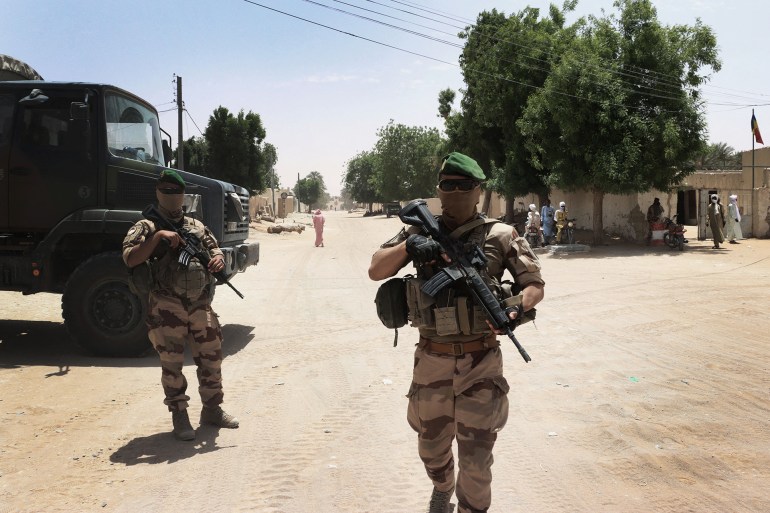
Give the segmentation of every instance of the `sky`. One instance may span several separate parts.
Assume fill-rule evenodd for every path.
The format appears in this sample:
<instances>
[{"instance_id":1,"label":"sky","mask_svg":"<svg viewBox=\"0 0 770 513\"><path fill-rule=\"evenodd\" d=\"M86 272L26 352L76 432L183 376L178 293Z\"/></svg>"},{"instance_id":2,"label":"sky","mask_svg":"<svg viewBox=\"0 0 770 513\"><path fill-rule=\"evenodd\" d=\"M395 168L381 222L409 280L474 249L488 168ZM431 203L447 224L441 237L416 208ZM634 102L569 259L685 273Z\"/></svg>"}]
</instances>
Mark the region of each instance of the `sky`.
<instances>
[{"instance_id":1,"label":"sky","mask_svg":"<svg viewBox=\"0 0 770 513\"><path fill-rule=\"evenodd\" d=\"M163 128L171 134L176 147L177 127L174 76L182 77L185 116L183 137L200 136L213 110L222 105L235 113L241 110L259 113L267 133L266 141L274 145L279 155L275 170L285 188L312 171L320 172L331 195L339 195L347 162L357 154L374 148L378 130L392 121L409 126L444 127L437 114L439 90L464 87L457 59L462 49L324 7L355 13L461 45L456 33L473 22L480 11L494 9L510 14L531 5L546 14L549 1L439 0L79 0L42 0L32 3L20 0L0 0L0 51L28 63L46 80L108 83L132 91L158 108ZM703 88L709 143L723 142L739 151L752 149L750 123L752 107L770 145L770 67L765 62L770 2L763 0L654 0L660 23L693 25L698 18L716 33L722 67ZM612 0L581 0L569 19L615 11Z\"/></svg>"}]
</instances>

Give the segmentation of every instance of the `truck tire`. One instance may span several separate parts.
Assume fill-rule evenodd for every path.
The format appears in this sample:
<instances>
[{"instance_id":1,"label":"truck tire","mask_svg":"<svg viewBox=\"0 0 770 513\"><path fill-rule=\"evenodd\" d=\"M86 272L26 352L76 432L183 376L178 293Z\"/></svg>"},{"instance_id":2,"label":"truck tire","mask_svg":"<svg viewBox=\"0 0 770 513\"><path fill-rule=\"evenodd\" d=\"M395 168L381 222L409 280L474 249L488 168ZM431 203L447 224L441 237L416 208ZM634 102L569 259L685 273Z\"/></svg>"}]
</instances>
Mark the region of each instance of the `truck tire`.
<instances>
[{"instance_id":1,"label":"truck tire","mask_svg":"<svg viewBox=\"0 0 770 513\"><path fill-rule=\"evenodd\" d=\"M118 357L139 356L151 347L148 337L145 321L147 309L147 300L138 297L130 291L128 283L128 271L119 252L107 252L93 256L78 266L67 281L62 299L62 310L66 328L75 341L84 348L96 355Z\"/></svg>"}]
</instances>

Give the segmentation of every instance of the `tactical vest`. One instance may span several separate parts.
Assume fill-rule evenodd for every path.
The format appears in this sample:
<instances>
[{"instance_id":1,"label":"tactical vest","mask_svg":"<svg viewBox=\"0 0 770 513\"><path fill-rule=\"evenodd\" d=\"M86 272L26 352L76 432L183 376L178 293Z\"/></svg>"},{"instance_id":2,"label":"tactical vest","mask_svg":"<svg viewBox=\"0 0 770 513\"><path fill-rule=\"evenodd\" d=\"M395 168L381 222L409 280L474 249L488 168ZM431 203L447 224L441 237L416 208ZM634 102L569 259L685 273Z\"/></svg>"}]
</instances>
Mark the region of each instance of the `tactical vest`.
<instances>
[{"instance_id":1,"label":"tactical vest","mask_svg":"<svg viewBox=\"0 0 770 513\"><path fill-rule=\"evenodd\" d=\"M416 266L416 277L406 282L406 298L411 325L420 329L430 335L444 336L455 335L477 335L492 332L486 322L486 316L483 310L474 304L471 296L463 283L445 287L433 298L421 291L421 286L439 270L431 265ZM464 240L466 246L477 245L483 250L490 225L499 221L492 219L479 218L451 232L450 237ZM478 269L478 274L499 300L511 293L509 288L505 294L498 279L489 275L486 269ZM441 224L442 231L447 229Z\"/></svg>"},{"instance_id":2,"label":"tactical vest","mask_svg":"<svg viewBox=\"0 0 770 513\"><path fill-rule=\"evenodd\" d=\"M150 263L152 282L152 291L168 294L181 298L198 299L206 292L210 293L213 289L214 278L196 258L192 258L187 268L178 262L179 250L159 245L160 251L151 258ZM182 231L189 232L203 240L205 233L204 225L195 219L184 217Z\"/></svg>"}]
</instances>

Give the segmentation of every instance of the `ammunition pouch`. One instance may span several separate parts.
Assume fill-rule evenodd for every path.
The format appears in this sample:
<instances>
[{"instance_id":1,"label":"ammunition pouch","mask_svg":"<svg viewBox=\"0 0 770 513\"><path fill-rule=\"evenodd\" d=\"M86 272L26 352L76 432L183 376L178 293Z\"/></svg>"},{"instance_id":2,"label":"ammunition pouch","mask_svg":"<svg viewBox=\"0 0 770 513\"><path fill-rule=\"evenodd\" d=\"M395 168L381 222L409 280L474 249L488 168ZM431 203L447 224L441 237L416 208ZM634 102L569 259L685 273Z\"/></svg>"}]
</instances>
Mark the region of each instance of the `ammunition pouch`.
<instances>
[{"instance_id":1,"label":"ammunition pouch","mask_svg":"<svg viewBox=\"0 0 770 513\"><path fill-rule=\"evenodd\" d=\"M406 287L406 294L405 294L408 310L408 318L412 326L416 328L433 326L434 322L433 313L433 308L436 302L435 298L432 297L421 290L422 286L425 282L425 279L416 278L412 278L405 283Z\"/></svg>"},{"instance_id":2,"label":"ammunition pouch","mask_svg":"<svg viewBox=\"0 0 770 513\"><path fill-rule=\"evenodd\" d=\"M426 280L415 278L406 281L406 301L408 309L408 317L413 327L433 329L438 336L458 335L476 335L490 333L490 328L487 322L487 317L483 309L475 304L471 297L461 296L456 296L453 287L446 287L433 298L421 290ZM519 286L511 282L505 281L498 285L496 281L490 284L490 288L498 296L503 298L501 304L504 309L520 305L522 297ZM533 320L537 312L533 309L522 315L519 324Z\"/></svg>"}]
</instances>

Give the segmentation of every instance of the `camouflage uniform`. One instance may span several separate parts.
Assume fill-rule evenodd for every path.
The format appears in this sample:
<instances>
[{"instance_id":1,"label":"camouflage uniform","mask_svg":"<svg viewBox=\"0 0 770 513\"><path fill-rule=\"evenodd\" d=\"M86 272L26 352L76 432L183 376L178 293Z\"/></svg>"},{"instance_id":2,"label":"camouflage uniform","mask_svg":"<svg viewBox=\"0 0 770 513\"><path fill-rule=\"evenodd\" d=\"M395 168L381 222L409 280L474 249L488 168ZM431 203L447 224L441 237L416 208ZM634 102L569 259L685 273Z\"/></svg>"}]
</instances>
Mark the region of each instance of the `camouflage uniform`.
<instances>
[{"instance_id":1,"label":"camouflage uniform","mask_svg":"<svg viewBox=\"0 0 770 513\"><path fill-rule=\"evenodd\" d=\"M503 375L502 353L495 335L490 330L480 309L459 291L445 289L434 300L423 295L415 301L408 292L411 325L419 327L420 337L414 356L413 379L408 393L409 403L407 417L409 424L418 434L418 451L436 491L447 492L456 488L459 513L487 512L491 502L491 468L493 461L492 451L498 432L505 426L508 416L508 384ZM482 247L489 260L486 270L479 273L494 292L499 294L503 272L508 269L519 287L544 283L541 277L539 261L523 238L508 224L486 222L460 237ZM395 246L417 231L413 226L381 247ZM458 474L455 482L452 442L456 437L458 448ZM457 316L457 323L443 323L440 329L436 324L436 317ZM418 269L418 278L429 279L432 272L428 265ZM452 303L454 310L444 308ZM440 222L442 230L450 231ZM423 282L415 280L416 288ZM446 331L460 331L450 335Z\"/></svg>"},{"instance_id":2,"label":"camouflage uniform","mask_svg":"<svg viewBox=\"0 0 770 513\"><path fill-rule=\"evenodd\" d=\"M185 343L189 342L196 367L200 396L204 406L214 408L223 402L221 370L222 356L222 335L217 316L211 308L211 300L213 296L214 279L196 259L192 259L186 269L178 263L178 251L163 245L159 245L148 262L151 270L151 279L147 322L149 338L160 357L162 369L162 383L165 394L165 403L172 412L186 410L190 398L186 393L187 381L183 373ZM141 220L130 229L123 243L123 257L126 262L131 249L150 237L157 229L151 220ZM179 227L198 236L212 257L222 254L213 235L201 222L185 216Z\"/></svg>"}]
</instances>

